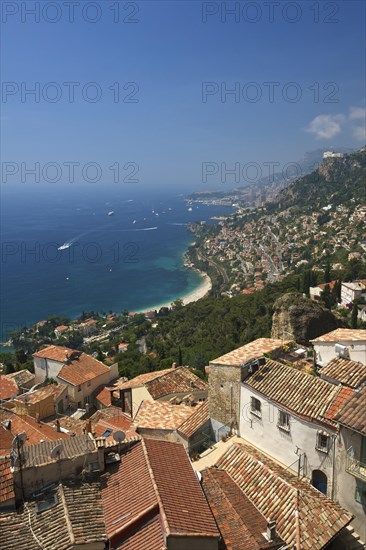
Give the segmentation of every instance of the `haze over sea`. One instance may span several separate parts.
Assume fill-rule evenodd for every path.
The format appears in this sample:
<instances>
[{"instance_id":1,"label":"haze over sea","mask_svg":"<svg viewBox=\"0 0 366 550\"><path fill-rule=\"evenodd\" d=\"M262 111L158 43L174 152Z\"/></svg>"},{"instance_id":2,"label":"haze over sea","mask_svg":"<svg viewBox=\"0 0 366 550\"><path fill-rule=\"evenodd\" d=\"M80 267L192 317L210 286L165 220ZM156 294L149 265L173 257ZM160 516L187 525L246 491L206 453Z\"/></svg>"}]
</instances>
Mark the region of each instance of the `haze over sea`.
<instances>
[{"instance_id":1,"label":"haze over sea","mask_svg":"<svg viewBox=\"0 0 366 550\"><path fill-rule=\"evenodd\" d=\"M142 189L125 185L74 184L53 186L19 184L2 186L2 275L1 300L2 340L9 330L31 324L52 315L64 315L74 319L84 311L115 312L145 310L187 295L201 284L202 279L197 272L183 268L183 254L194 240L194 235L187 230L188 223L200 220L210 221L211 216L228 215L232 208L198 205L192 205L192 212L183 198L192 188L166 190L150 187ZM70 247L60 251L56 249L65 243L73 243ZM114 215L108 216L108 211L113 211Z\"/></svg>"}]
</instances>

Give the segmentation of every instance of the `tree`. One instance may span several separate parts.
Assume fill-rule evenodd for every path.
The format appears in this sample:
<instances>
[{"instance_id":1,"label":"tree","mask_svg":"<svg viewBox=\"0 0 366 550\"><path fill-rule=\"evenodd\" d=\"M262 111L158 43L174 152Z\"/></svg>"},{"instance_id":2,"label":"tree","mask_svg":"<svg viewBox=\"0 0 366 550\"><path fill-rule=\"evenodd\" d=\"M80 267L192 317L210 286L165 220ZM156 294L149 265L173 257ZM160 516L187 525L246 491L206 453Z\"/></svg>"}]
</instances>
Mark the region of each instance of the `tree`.
<instances>
[{"instance_id":1,"label":"tree","mask_svg":"<svg viewBox=\"0 0 366 550\"><path fill-rule=\"evenodd\" d=\"M181 346L179 346L178 351L178 366L182 366L183 365L183 361L182 354Z\"/></svg>"},{"instance_id":2,"label":"tree","mask_svg":"<svg viewBox=\"0 0 366 550\"><path fill-rule=\"evenodd\" d=\"M15 356L16 362L20 364L23 364L27 361L27 357L23 349L17 349L15 352Z\"/></svg>"},{"instance_id":3,"label":"tree","mask_svg":"<svg viewBox=\"0 0 366 550\"><path fill-rule=\"evenodd\" d=\"M358 310L357 304L354 301L351 314L351 327L355 329L357 329Z\"/></svg>"},{"instance_id":4,"label":"tree","mask_svg":"<svg viewBox=\"0 0 366 550\"><path fill-rule=\"evenodd\" d=\"M331 281L331 277L330 266L329 259L326 263L326 265L324 275L324 279L326 283L329 283Z\"/></svg>"},{"instance_id":5,"label":"tree","mask_svg":"<svg viewBox=\"0 0 366 550\"><path fill-rule=\"evenodd\" d=\"M332 303L332 297L329 285L327 284L326 284L322 293L321 294L321 300L324 304L327 309L331 309Z\"/></svg>"}]
</instances>

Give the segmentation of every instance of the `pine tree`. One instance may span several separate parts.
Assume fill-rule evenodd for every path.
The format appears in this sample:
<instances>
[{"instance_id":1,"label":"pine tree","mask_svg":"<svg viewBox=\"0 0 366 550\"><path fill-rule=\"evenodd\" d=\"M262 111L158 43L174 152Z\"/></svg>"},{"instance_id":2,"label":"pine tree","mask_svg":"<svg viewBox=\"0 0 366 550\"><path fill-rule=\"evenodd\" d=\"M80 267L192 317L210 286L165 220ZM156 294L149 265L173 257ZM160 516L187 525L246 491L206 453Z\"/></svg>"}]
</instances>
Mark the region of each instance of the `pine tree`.
<instances>
[{"instance_id":1,"label":"pine tree","mask_svg":"<svg viewBox=\"0 0 366 550\"><path fill-rule=\"evenodd\" d=\"M353 303L353 306L351 316L351 327L355 329L357 329L357 328L358 308L356 303Z\"/></svg>"}]
</instances>

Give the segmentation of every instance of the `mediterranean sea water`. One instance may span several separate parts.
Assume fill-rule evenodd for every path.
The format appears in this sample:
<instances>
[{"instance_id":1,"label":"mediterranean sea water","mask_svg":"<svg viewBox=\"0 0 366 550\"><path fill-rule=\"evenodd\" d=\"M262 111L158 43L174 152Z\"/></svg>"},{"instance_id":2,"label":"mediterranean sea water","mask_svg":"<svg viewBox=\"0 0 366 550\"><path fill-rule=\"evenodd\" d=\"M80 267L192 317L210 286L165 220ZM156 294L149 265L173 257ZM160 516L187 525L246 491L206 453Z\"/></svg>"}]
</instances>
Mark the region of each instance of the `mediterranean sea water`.
<instances>
[{"instance_id":1,"label":"mediterranean sea water","mask_svg":"<svg viewBox=\"0 0 366 550\"><path fill-rule=\"evenodd\" d=\"M32 324L51 315L64 315L74 319L84 311L115 312L145 310L187 295L200 285L201 277L195 271L184 269L183 254L195 238L186 227L193 221L210 221L211 216L228 215L233 209L227 207L188 205L183 199L193 188L166 190L153 186L142 189L113 185L61 185L49 186L20 184L11 186L3 185L1 193L1 233L2 247L1 270L1 303L2 341L9 330Z\"/></svg>"}]
</instances>

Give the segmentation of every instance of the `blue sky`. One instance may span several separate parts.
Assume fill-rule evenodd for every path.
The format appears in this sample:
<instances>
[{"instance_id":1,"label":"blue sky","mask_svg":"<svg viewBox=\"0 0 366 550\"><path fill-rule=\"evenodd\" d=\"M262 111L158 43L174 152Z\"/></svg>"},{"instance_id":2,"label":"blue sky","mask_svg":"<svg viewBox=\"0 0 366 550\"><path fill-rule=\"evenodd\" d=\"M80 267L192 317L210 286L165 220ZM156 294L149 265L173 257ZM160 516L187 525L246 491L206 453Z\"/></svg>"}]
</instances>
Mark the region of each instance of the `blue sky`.
<instances>
[{"instance_id":1,"label":"blue sky","mask_svg":"<svg viewBox=\"0 0 366 550\"><path fill-rule=\"evenodd\" d=\"M44 6L47 2L2 2L2 160L27 164L56 162L62 167L64 162L97 163L103 169L103 178L112 179L110 166L118 162L124 174L130 173L126 163L138 164L138 185L179 186L201 189L217 185L217 178L202 182L202 163L208 162L245 165L254 162L262 166L264 162L286 163L301 158L304 152L322 147L360 147L364 145L365 49L364 23L365 3L360 1L320 2L233 2L168 1L120 2L120 20L114 23L112 8L118 3L104 0L85 8L89 1L75 3L74 22L70 22L69 9L60 1L58 13L52 6L35 21L32 15L22 12L21 4ZM75 101L69 102L69 88L64 82L75 82ZM36 86L40 89L39 101L24 91ZM114 101L118 81L122 97L136 102ZM240 9L233 15L225 14L225 9L233 8L236 3ZM238 95L225 95L225 90L236 89ZM98 101L90 102L96 92L102 94ZM50 102L55 93L62 93L58 101ZM269 97L270 86L273 91L273 101ZM63 168L62 178L70 176ZM272 21L268 3L273 9Z\"/></svg>"}]
</instances>

